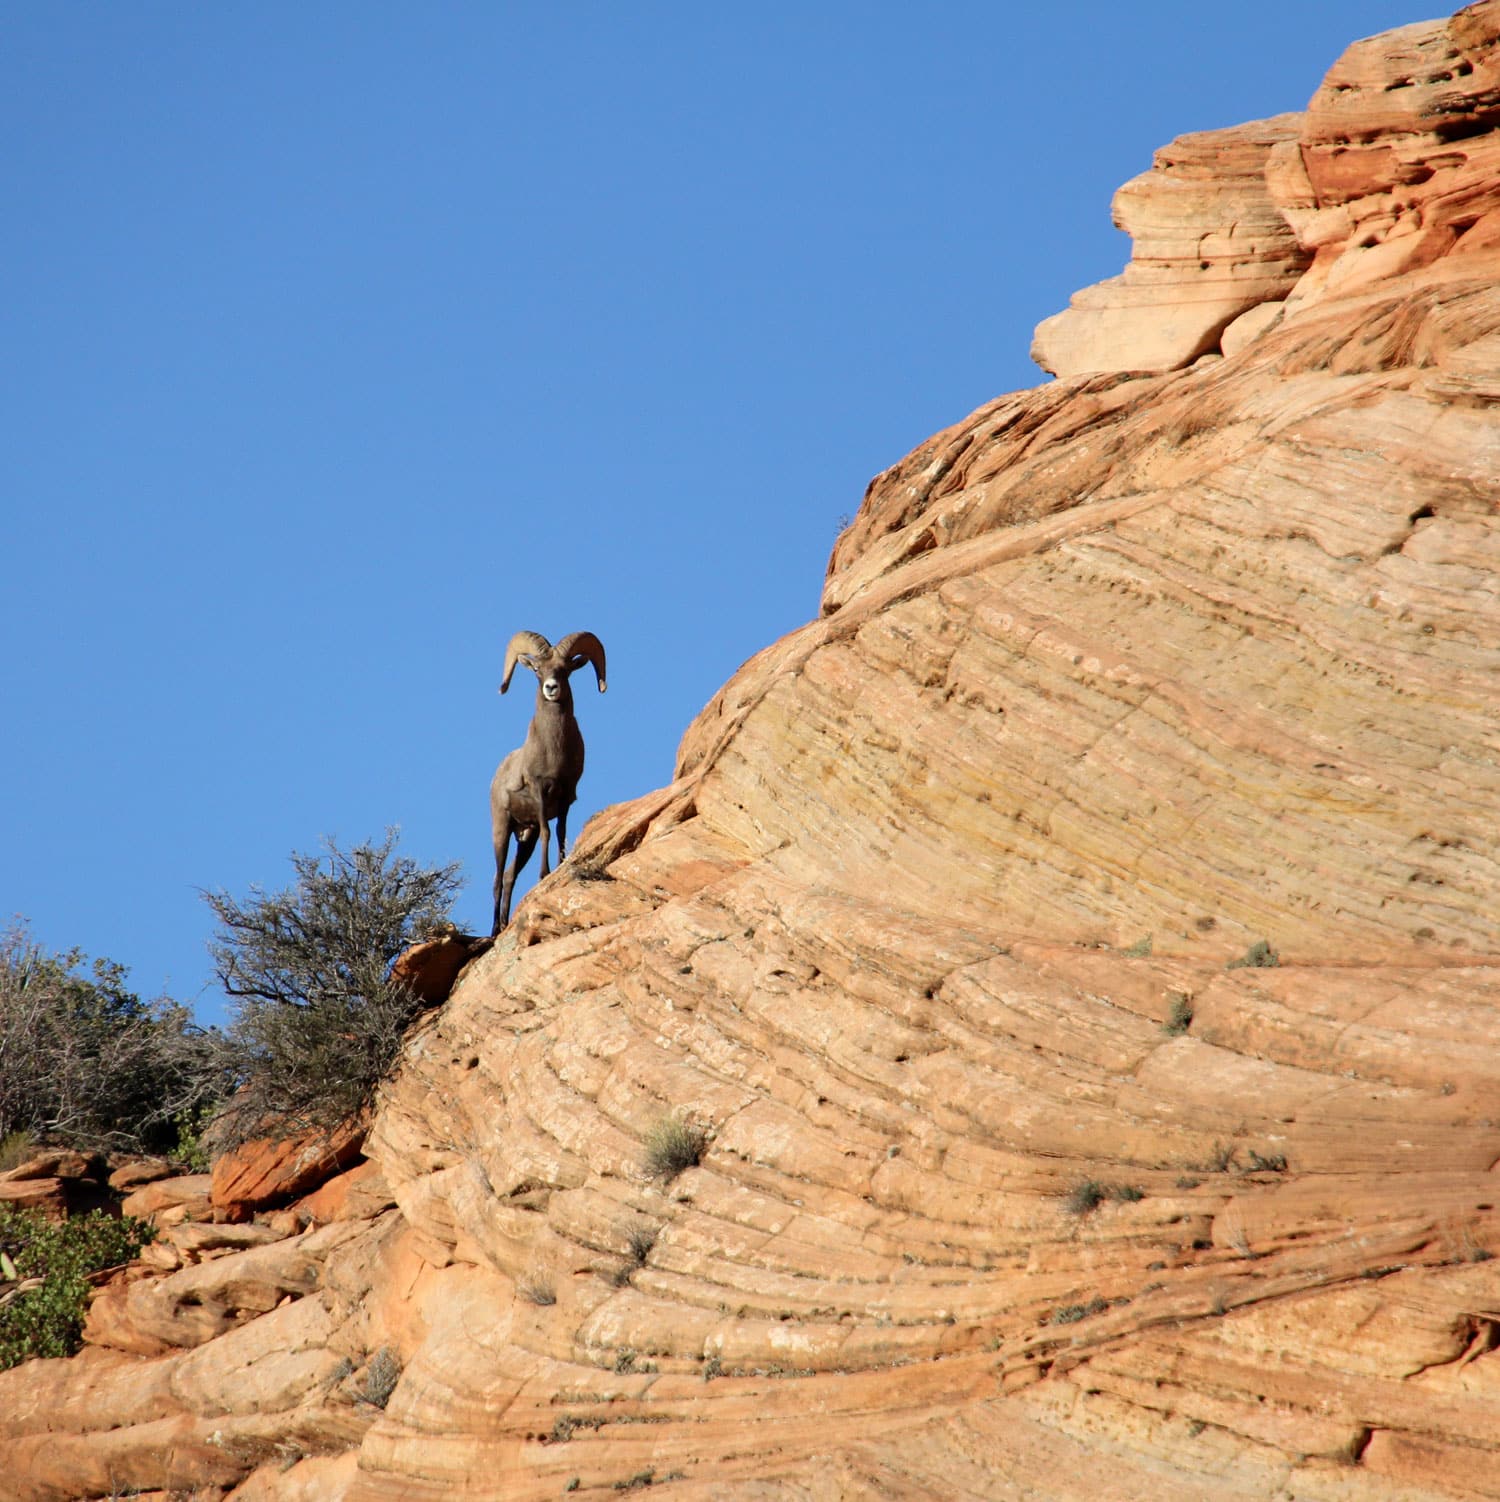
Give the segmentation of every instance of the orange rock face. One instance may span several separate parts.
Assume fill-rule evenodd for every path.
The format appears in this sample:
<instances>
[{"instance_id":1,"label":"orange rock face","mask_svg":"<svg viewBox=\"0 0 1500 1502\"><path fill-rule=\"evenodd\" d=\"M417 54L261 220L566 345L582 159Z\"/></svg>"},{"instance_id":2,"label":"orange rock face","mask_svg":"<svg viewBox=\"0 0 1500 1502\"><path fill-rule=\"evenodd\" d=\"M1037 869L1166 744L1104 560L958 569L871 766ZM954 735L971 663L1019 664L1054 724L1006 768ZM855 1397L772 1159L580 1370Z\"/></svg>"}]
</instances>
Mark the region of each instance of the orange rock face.
<instances>
[{"instance_id":1,"label":"orange rock face","mask_svg":"<svg viewBox=\"0 0 1500 1502\"><path fill-rule=\"evenodd\" d=\"M1283 305L1287 315L1451 258L1488 255L1500 242L1500 211L1494 203L1500 144L1494 130L1500 87L1500 28L1492 0L1483 0L1446 21L1424 22L1354 44L1332 69L1305 113L1182 138L1157 153L1152 171L1121 188L1115 199L1115 223L1134 238L1132 261L1121 276L1075 294L1071 307L1039 326L1032 357L1060 377L1108 371L1158 372L1183 368L1206 354L1238 352L1247 330L1235 320L1256 309L1255 333L1271 327Z\"/></svg>"},{"instance_id":2,"label":"orange rock face","mask_svg":"<svg viewBox=\"0 0 1500 1502\"><path fill-rule=\"evenodd\" d=\"M1082 373L992 402L877 478L829 562L822 616L745 664L686 732L671 786L603 814L412 1037L363 1149L371 1164L237 1242L224 1228L175 1227L156 1260L99 1295L84 1356L0 1374L0 1463L35 1499L198 1486L243 1499L537 1498L662 1486L681 1497L1297 1498L1355 1502L1500 1494L1500 841L1500 253L1494 61L1500 2L1351 48L1304 115L1171 147L1160 170L1195 186L1171 212L1132 184L1128 213L1199 288L1183 297L1223 353ZM1172 246L1215 217L1226 260L1191 268Z\"/></svg>"},{"instance_id":3,"label":"orange rock face","mask_svg":"<svg viewBox=\"0 0 1500 1502\"><path fill-rule=\"evenodd\" d=\"M331 1135L321 1131L310 1131L289 1139L256 1138L246 1142L217 1159L213 1165L211 1199L213 1207L230 1219L240 1219L253 1212L278 1206L305 1194L357 1161L364 1138L364 1124L350 1122Z\"/></svg>"}]
</instances>

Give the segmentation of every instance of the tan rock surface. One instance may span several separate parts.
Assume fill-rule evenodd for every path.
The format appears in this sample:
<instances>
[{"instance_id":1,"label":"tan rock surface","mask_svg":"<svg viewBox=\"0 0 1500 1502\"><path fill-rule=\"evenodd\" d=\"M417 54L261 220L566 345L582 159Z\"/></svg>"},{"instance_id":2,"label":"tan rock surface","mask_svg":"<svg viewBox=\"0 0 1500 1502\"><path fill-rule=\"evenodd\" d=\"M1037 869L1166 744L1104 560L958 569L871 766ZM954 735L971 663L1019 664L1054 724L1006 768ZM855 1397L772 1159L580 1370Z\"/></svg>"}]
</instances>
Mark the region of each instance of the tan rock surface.
<instances>
[{"instance_id":1,"label":"tan rock surface","mask_svg":"<svg viewBox=\"0 0 1500 1502\"><path fill-rule=\"evenodd\" d=\"M1155 154L1152 170L1120 188L1113 202L1113 223L1133 238L1132 260L1122 275L1075 293L1069 309L1044 321L1037 329L1031 355L1043 369L1060 376L1126 369L1153 371L1177 369L1218 348L1224 328L1256 304L1287 297L1313 259L1271 194L1266 177L1267 161L1278 144L1295 149L1303 117L1284 115L1237 128L1183 136Z\"/></svg>"},{"instance_id":2,"label":"tan rock surface","mask_svg":"<svg viewBox=\"0 0 1500 1502\"><path fill-rule=\"evenodd\" d=\"M0 1463L32 1497L99 1495L105 1472L144 1487L218 1486L237 1498L476 1499L616 1494L722 1497L1269 1498L1312 1502L1491 1497L1500 1492L1500 236L1368 277L1336 269L1352 248L1303 228L1335 208L1370 226L1380 198L1433 185L1480 226L1499 15L1491 3L1383 44L1359 44L1285 141L1360 136L1349 95L1369 95L1357 160L1312 152L1307 220L1288 220L1309 254L1280 314L1194 370L1103 373L1006 396L936 437L873 483L828 566L823 616L755 657L713 699L685 736L670 786L595 818L503 936L414 1033L329 1225L138 1272L98 1296L97 1347L0 1376ZM1417 130L1391 82L1414 58L1468 61L1430 88ZM703 1131L701 1160L664 1176L648 1144L665 1119ZM1242 191L1245 132L1230 133L1231 199Z\"/></svg>"}]
</instances>

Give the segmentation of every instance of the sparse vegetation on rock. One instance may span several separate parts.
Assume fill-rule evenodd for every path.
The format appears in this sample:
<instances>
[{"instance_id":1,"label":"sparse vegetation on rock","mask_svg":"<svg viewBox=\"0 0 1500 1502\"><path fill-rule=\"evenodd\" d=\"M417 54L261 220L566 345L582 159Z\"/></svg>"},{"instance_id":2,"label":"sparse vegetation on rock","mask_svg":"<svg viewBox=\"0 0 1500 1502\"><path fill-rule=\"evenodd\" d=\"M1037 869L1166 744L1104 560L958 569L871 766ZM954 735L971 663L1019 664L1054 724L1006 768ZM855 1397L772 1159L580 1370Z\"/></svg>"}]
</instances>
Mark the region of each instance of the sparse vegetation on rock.
<instances>
[{"instance_id":1,"label":"sparse vegetation on rock","mask_svg":"<svg viewBox=\"0 0 1500 1502\"><path fill-rule=\"evenodd\" d=\"M83 1148L149 1152L169 1150L177 1144L179 1118L210 1107L227 1089L218 1035L195 1024L188 1008L166 999L146 1003L127 988L128 971L104 958L88 962L80 950L54 955L35 942L23 925L15 925L0 940L0 1134L6 1167L14 1166L31 1147L48 1142Z\"/></svg>"},{"instance_id":2,"label":"sparse vegetation on rock","mask_svg":"<svg viewBox=\"0 0 1500 1502\"><path fill-rule=\"evenodd\" d=\"M256 889L243 901L221 891L204 894L220 925L210 948L221 985L234 1006L226 1041L226 1061L240 1087L213 1127L216 1146L225 1147L270 1130L285 1135L311 1127L330 1129L364 1110L395 1061L407 1027L422 1005L409 989L389 979L394 957L446 919L459 883L457 864L426 868L396 853L396 835L389 831L383 840L343 850L330 839L321 855L293 853L294 885L272 894Z\"/></svg>"},{"instance_id":3,"label":"sparse vegetation on rock","mask_svg":"<svg viewBox=\"0 0 1500 1502\"><path fill-rule=\"evenodd\" d=\"M688 1168L699 1164L707 1147L707 1134L702 1128L675 1114L660 1119L648 1133L645 1144L645 1165L648 1176L668 1182Z\"/></svg>"},{"instance_id":4,"label":"sparse vegetation on rock","mask_svg":"<svg viewBox=\"0 0 1500 1502\"><path fill-rule=\"evenodd\" d=\"M1140 1201L1146 1196L1138 1186L1109 1184L1091 1178L1075 1182L1063 1196L1063 1208L1067 1213L1081 1218L1090 1214L1101 1205L1110 1200L1127 1203Z\"/></svg>"},{"instance_id":5,"label":"sparse vegetation on rock","mask_svg":"<svg viewBox=\"0 0 1500 1502\"><path fill-rule=\"evenodd\" d=\"M1187 1032L1191 1025L1194 1014L1190 997L1180 992L1172 994L1166 1019L1162 1025L1162 1031L1170 1036L1179 1036Z\"/></svg>"},{"instance_id":6,"label":"sparse vegetation on rock","mask_svg":"<svg viewBox=\"0 0 1500 1502\"><path fill-rule=\"evenodd\" d=\"M382 1346L375 1352L367 1367L361 1395L363 1400L375 1407L382 1409L386 1407L401 1377L403 1368L399 1359L389 1347Z\"/></svg>"},{"instance_id":7,"label":"sparse vegetation on rock","mask_svg":"<svg viewBox=\"0 0 1500 1502\"><path fill-rule=\"evenodd\" d=\"M1241 958L1228 962L1225 969L1254 968L1273 968L1279 966L1279 954L1265 939L1254 942Z\"/></svg>"}]
</instances>

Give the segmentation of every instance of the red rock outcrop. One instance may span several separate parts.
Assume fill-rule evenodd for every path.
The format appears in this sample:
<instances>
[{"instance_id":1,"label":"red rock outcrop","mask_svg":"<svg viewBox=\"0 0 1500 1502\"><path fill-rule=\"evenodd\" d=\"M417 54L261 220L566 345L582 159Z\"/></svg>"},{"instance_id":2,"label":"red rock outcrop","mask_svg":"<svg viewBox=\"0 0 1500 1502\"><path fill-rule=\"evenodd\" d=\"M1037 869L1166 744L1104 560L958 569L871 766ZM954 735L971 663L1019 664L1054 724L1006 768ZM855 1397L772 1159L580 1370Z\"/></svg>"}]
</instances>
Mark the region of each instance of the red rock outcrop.
<instances>
[{"instance_id":1,"label":"red rock outcrop","mask_svg":"<svg viewBox=\"0 0 1500 1502\"><path fill-rule=\"evenodd\" d=\"M314 1128L291 1138L252 1138L214 1160L212 1173L211 1201L215 1211L229 1219L241 1219L257 1211L278 1207L306 1194L359 1161L367 1124L362 1121L348 1121L331 1134Z\"/></svg>"},{"instance_id":2,"label":"red rock outcrop","mask_svg":"<svg viewBox=\"0 0 1500 1502\"><path fill-rule=\"evenodd\" d=\"M593 819L575 853L415 1032L364 1144L372 1168L326 1196L339 1217L304 1231L297 1211L243 1250L180 1226L165 1258L99 1295L85 1356L0 1374L0 1464L36 1498L107 1495L108 1484L212 1488L240 1499L535 1498L663 1486L678 1497L1473 1498L1500 1495L1500 936L1500 695L1500 239L1491 247L1500 0L1354 47L1300 118L1221 134L1228 180L1215 186L1213 137L1169 152L1168 174L1201 173L1193 202L1246 215L1220 238L1260 302L1208 318L1224 356L1182 368L1102 370L997 399L877 478L829 562L822 617L747 662L686 732L672 785ZM1176 229L1141 186L1139 222Z\"/></svg>"}]
</instances>

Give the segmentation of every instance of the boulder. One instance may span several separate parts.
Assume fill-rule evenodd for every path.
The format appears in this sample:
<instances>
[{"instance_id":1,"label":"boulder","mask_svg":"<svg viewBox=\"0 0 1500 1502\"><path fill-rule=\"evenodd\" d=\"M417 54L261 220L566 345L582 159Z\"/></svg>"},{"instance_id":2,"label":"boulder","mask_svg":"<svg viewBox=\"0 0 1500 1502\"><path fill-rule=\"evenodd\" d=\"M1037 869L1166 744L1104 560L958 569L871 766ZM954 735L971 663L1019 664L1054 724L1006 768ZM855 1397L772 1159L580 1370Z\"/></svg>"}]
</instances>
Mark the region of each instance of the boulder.
<instances>
[{"instance_id":1,"label":"boulder","mask_svg":"<svg viewBox=\"0 0 1500 1502\"><path fill-rule=\"evenodd\" d=\"M218 1157L213 1164L211 1198L214 1211L230 1219L244 1219L256 1211L285 1205L352 1165L359 1157L366 1130L364 1121L349 1121L330 1131L310 1130L288 1138L255 1138Z\"/></svg>"}]
</instances>

